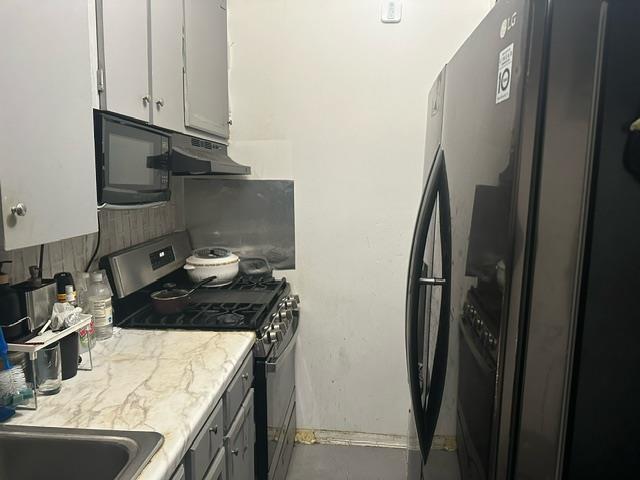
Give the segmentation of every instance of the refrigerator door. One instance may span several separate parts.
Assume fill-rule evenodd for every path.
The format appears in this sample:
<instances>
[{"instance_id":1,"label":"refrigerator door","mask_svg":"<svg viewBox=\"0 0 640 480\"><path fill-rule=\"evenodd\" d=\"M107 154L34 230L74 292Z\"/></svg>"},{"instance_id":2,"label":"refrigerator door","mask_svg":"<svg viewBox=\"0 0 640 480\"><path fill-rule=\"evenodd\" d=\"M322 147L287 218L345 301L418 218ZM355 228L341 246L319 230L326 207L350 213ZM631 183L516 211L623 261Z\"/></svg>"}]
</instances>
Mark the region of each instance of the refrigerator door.
<instances>
[{"instance_id":1,"label":"refrigerator door","mask_svg":"<svg viewBox=\"0 0 640 480\"><path fill-rule=\"evenodd\" d=\"M420 447L414 413L415 407L424 410L426 404L427 390L425 380L429 378L428 372L432 371L432 358L429 339L432 297L431 286L425 286L418 291L419 302L414 333L415 337L418 341L418 356L414 359L417 363L418 387L419 393L412 398L420 397L420 402L411 407L408 425L407 452L407 480L413 480L420 479L422 474L423 456ZM438 76L429 93L427 107L428 117L426 138L423 189L426 185L441 141L442 119L442 113L444 97L445 68ZM435 264L434 253L437 214L437 203L432 220L427 226L427 237L423 246L424 252L422 257L421 276L426 277L433 276ZM414 239L414 245L419 246Z\"/></svg>"},{"instance_id":2,"label":"refrigerator door","mask_svg":"<svg viewBox=\"0 0 640 480\"><path fill-rule=\"evenodd\" d=\"M638 236L640 191L624 155L632 124L640 115L640 71L638 64L640 9L635 1L559 0L551 3L553 21L550 26L547 84L543 123L535 249L531 270L526 348L523 365L518 431L513 441L517 449L513 478L562 479L574 480L638 478L639 459L638 372L640 329L638 319Z\"/></svg>"},{"instance_id":3,"label":"refrigerator door","mask_svg":"<svg viewBox=\"0 0 640 480\"><path fill-rule=\"evenodd\" d=\"M445 231L450 228L450 260L443 254L442 277L449 270L450 308L443 308L447 299L443 288L440 312L447 311L447 317L432 315L431 337L436 336L435 356L428 401L423 417L416 416L416 422L424 421L423 436L424 478L461 478L465 480L482 480L496 477L504 356L513 259L524 255L515 248L515 239L524 227L515 223L518 188L520 124L523 89L527 68L527 30L530 4L524 0L501 0L491 11L447 65L441 147L447 182L451 224L446 226L442 209L444 195L440 195L440 219ZM448 335L441 347L439 333L448 330ZM512 331L508 342L517 343ZM428 447L448 451L428 452ZM443 361L438 355L448 355ZM434 306L438 298L434 293Z\"/></svg>"}]
</instances>

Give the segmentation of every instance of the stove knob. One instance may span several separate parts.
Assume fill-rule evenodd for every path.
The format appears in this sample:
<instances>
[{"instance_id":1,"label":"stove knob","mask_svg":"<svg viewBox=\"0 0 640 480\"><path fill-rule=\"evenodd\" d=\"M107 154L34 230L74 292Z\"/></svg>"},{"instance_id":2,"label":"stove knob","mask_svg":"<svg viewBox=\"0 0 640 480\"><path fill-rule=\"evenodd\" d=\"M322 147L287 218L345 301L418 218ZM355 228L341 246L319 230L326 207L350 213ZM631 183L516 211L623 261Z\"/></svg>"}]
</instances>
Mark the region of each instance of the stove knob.
<instances>
[{"instance_id":1,"label":"stove knob","mask_svg":"<svg viewBox=\"0 0 640 480\"><path fill-rule=\"evenodd\" d=\"M280 323L274 323L271 328L275 331L277 332L281 332L283 335L286 334L287 330L287 325L284 323L278 322Z\"/></svg>"},{"instance_id":2,"label":"stove knob","mask_svg":"<svg viewBox=\"0 0 640 480\"><path fill-rule=\"evenodd\" d=\"M287 296L285 300L290 301L292 301L299 305L301 303L299 295L295 294L293 295Z\"/></svg>"},{"instance_id":3,"label":"stove knob","mask_svg":"<svg viewBox=\"0 0 640 480\"><path fill-rule=\"evenodd\" d=\"M299 309L299 307L298 302L292 299L286 299L284 303L284 306L289 309L293 311L298 311Z\"/></svg>"},{"instance_id":4,"label":"stove knob","mask_svg":"<svg viewBox=\"0 0 640 480\"><path fill-rule=\"evenodd\" d=\"M278 317L281 321L290 321L293 319L293 315L291 310L287 309L282 309L277 313Z\"/></svg>"},{"instance_id":5,"label":"stove knob","mask_svg":"<svg viewBox=\"0 0 640 480\"><path fill-rule=\"evenodd\" d=\"M281 331L271 330L267 333L267 342L270 343L276 343L283 340L283 335Z\"/></svg>"}]
</instances>

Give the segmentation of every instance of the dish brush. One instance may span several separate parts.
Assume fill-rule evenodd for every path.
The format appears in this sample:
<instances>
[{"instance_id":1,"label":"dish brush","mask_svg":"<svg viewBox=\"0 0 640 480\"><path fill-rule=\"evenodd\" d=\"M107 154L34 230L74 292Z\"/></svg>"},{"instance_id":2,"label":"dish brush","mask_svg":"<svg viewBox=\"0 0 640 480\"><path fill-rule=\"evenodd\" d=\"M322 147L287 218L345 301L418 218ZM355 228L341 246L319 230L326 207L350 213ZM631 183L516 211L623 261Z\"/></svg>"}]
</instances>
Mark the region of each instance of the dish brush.
<instances>
[{"instance_id":1,"label":"dish brush","mask_svg":"<svg viewBox=\"0 0 640 480\"><path fill-rule=\"evenodd\" d=\"M0 421L5 419L13 414L13 408L24 403L34 396L33 390L28 387L24 371L20 365L13 366L9 360L8 355L8 348L2 332L0 329L0 359L1 363L0 378L0 407L4 407L0 413Z\"/></svg>"}]
</instances>

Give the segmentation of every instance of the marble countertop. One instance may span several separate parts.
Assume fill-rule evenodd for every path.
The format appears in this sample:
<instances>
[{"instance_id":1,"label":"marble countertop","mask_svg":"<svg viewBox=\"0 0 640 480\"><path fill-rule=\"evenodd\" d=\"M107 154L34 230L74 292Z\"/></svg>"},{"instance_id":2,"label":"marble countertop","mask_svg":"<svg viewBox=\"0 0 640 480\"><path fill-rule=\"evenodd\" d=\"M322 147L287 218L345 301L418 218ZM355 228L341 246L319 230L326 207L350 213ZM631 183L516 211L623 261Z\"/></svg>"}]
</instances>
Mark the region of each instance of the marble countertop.
<instances>
[{"instance_id":1,"label":"marble countertop","mask_svg":"<svg viewBox=\"0 0 640 480\"><path fill-rule=\"evenodd\" d=\"M94 371L79 371L76 377L63 382L63 389L56 396L38 396L38 409L34 411L19 410L8 424L126 430L152 430L164 435L164 442L138 478L142 480L153 480L169 478L193 440L207 415L219 400L235 372L255 341L254 332L232 332L125 330L115 328L113 337L97 344L94 350Z\"/></svg>"}]
</instances>

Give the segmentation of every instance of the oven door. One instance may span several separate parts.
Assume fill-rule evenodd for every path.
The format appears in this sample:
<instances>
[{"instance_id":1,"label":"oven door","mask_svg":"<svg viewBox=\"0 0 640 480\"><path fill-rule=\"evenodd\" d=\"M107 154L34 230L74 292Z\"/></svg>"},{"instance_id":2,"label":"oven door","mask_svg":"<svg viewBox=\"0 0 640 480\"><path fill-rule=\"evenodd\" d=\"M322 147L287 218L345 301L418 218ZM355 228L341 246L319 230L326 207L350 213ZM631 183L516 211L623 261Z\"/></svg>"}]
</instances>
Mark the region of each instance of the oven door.
<instances>
[{"instance_id":1,"label":"oven door","mask_svg":"<svg viewBox=\"0 0 640 480\"><path fill-rule=\"evenodd\" d=\"M265 360L258 360L258 382L263 374L264 384L264 392L261 392L266 400L266 411L262 412L262 423L257 416L258 427L257 442L260 447L257 451L257 465L258 479L270 478L274 470L275 463L283 453L283 447L285 443L288 410L294 400L295 384L295 351L299 319L295 316L285 336L270 353ZM266 424L266 428L262 427L261 423ZM295 411L290 416L295 417Z\"/></svg>"},{"instance_id":2,"label":"oven door","mask_svg":"<svg viewBox=\"0 0 640 480\"><path fill-rule=\"evenodd\" d=\"M164 131L96 111L95 120L98 203L121 205L142 204L170 200L169 182L169 167L170 137Z\"/></svg>"}]
</instances>

